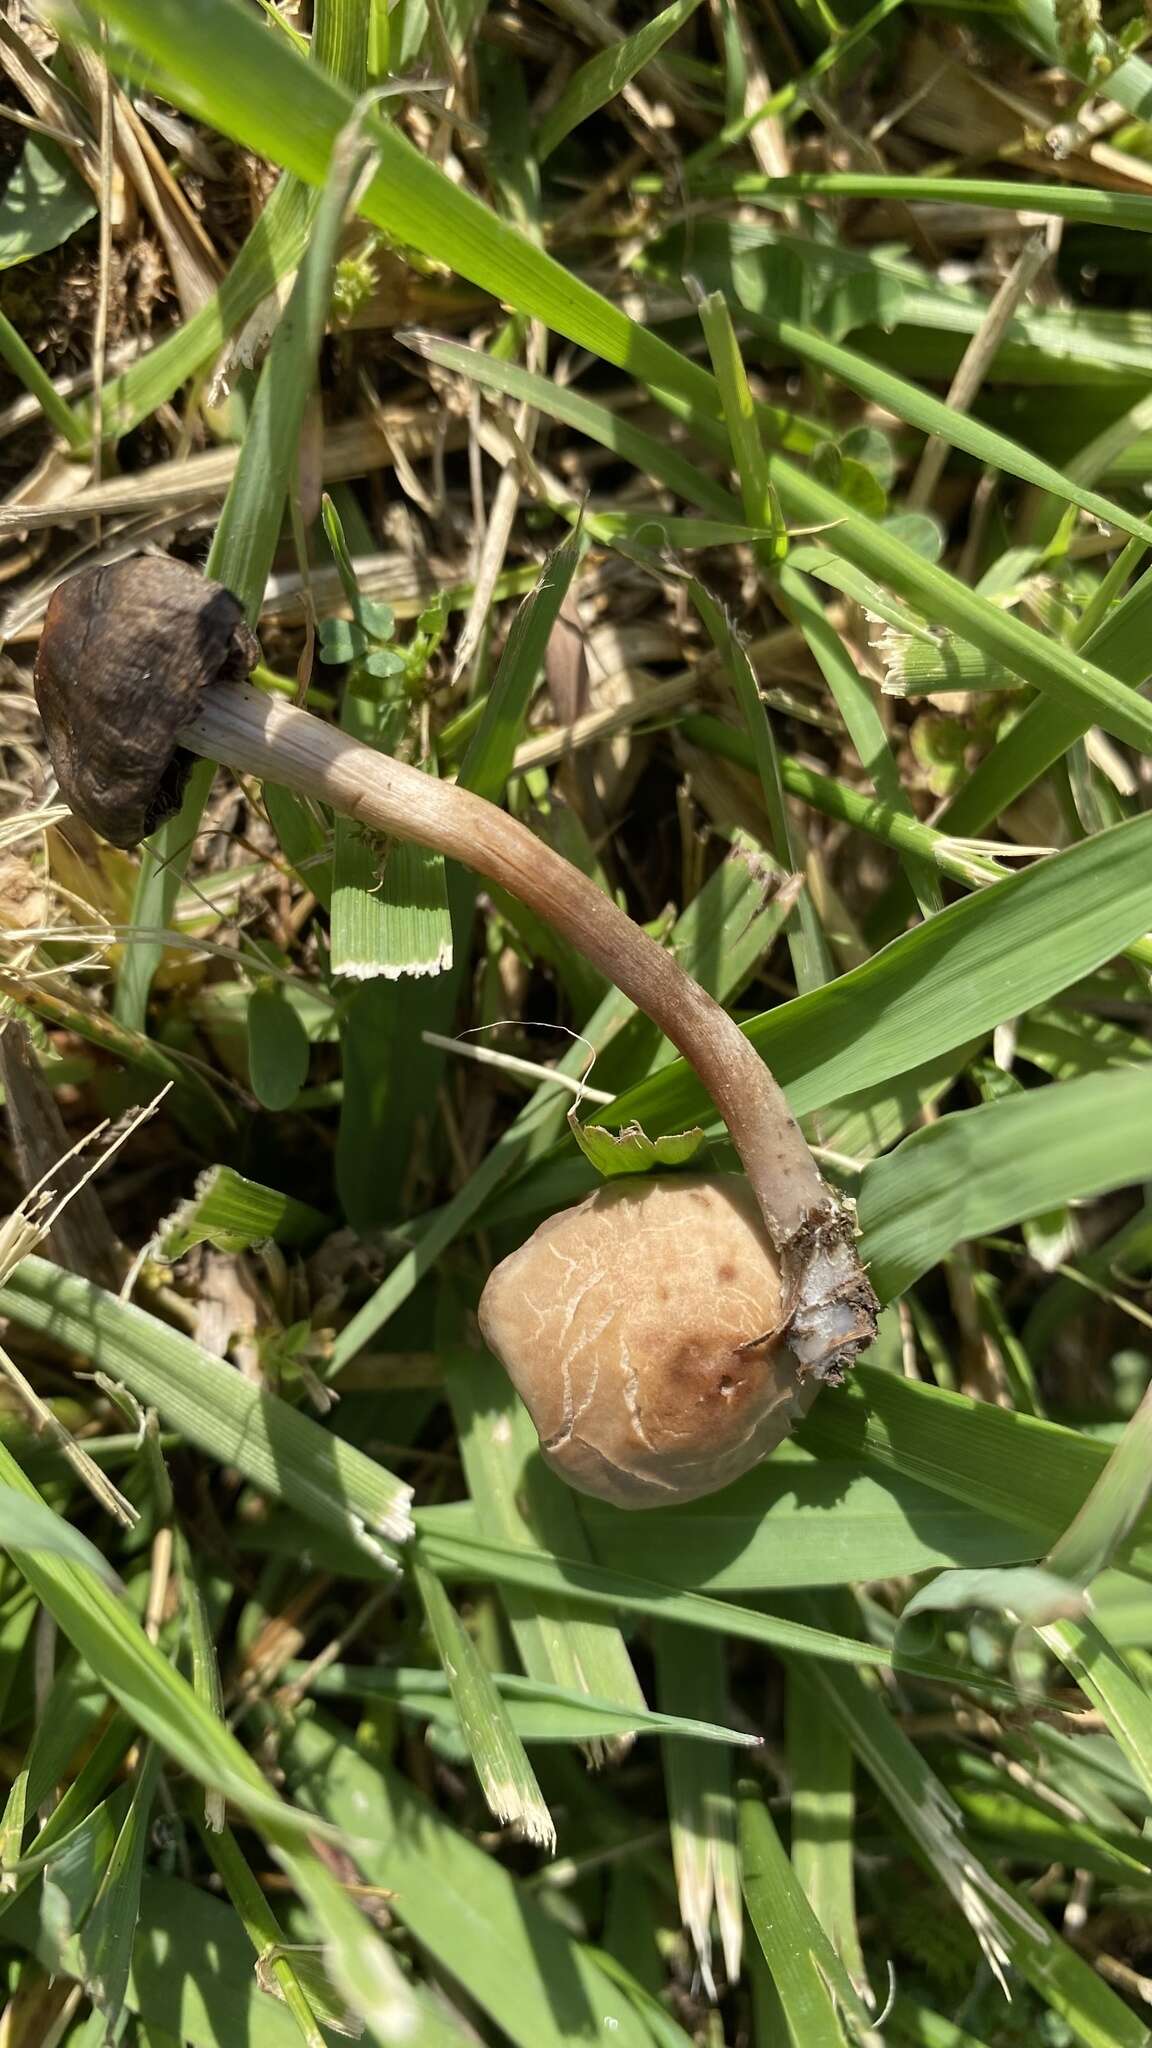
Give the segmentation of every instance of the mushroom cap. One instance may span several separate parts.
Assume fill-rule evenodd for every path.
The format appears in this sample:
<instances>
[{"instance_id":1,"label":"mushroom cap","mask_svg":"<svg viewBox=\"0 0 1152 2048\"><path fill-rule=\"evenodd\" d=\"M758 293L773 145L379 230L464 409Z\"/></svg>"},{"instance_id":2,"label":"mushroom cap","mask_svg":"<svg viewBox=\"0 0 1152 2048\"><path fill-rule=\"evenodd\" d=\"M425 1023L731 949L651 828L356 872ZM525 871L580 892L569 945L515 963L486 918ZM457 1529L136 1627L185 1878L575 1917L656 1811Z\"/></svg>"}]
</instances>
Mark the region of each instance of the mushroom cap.
<instances>
[{"instance_id":1,"label":"mushroom cap","mask_svg":"<svg viewBox=\"0 0 1152 2048\"><path fill-rule=\"evenodd\" d=\"M531 1414L547 1462L574 1488L627 1508L666 1506L713 1492L749 1469L784 1438L815 1397L816 1381L802 1381L790 1350L771 1336L781 1321L780 1272L748 1183L736 1175L684 1175L607 1182L580 1204L547 1220L491 1274L480 1302L480 1324L486 1342L502 1362Z\"/></svg>"},{"instance_id":2,"label":"mushroom cap","mask_svg":"<svg viewBox=\"0 0 1152 2048\"><path fill-rule=\"evenodd\" d=\"M237 598L193 567L171 559L147 556L82 570L58 586L49 603L33 678L50 754L62 794L72 809L114 846L134 847L178 808L193 759L177 742L206 684L245 678L260 655Z\"/></svg>"}]
</instances>

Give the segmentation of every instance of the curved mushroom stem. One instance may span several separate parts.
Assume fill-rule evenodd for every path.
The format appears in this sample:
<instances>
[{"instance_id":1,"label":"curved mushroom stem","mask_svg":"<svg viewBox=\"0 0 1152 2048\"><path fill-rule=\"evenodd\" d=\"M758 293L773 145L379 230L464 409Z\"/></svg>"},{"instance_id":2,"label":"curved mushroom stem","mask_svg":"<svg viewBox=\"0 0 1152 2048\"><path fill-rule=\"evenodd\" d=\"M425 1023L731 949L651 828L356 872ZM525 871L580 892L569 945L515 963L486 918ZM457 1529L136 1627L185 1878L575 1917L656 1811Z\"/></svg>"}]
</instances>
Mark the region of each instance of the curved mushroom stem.
<instances>
[{"instance_id":1,"label":"curved mushroom stem","mask_svg":"<svg viewBox=\"0 0 1152 2048\"><path fill-rule=\"evenodd\" d=\"M787 1313L780 1332L803 1370L836 1383L875 1336L876 1301L856 1255L850 1214L823 1180L778 1084L737 1025L664 951L581 873L505 812L470 792L387 757L299 710L245 686L223 684L206 688L179 741L192 752L299 791L380 832L434 848L502 887L544 918L652 1019L695 1069L727 1125L756 1197L784 1278Z\"/></svg>"}]
</instances>

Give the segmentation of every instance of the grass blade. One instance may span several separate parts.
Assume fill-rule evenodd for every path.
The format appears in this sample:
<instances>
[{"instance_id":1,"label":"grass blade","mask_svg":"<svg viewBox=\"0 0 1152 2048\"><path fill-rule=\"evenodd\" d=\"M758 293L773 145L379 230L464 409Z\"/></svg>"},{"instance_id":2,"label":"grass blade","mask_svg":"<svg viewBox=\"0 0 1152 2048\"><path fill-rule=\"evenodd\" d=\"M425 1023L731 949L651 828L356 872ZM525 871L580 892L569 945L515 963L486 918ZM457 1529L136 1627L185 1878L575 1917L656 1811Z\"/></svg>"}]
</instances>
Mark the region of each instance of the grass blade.
<instances>
[{"instance_id":1,"label":"grass blade","mask_svg":"<svg viewBox=\"0 0 1152 2048\"><path fill-rule=\"evenodd\" d=\"M795 1666L789 1673L788 1718L788 1754L792 1784L790 1856L797 1880L817 1919L839 1957L857 1996L868 2005L871 1997L856 1919L853 1831L855 1816L853 1756L843 1732Z\"/></svg>"},{"instance_id":2,"label":"grass blade","mask_svg":"<svg viewBox=\"0 0 1152 2048\"><path fill-rule=\"evenodd\" d=\"M793 2041L817 2048L848 2048L837 2008L838 2004L857 2021L857 2039L874 2041L867 2016L835 1951L806 1898L786 1854L766 1804L756 1788L750 1785L740 1788L740 1840L744 1890L750 1922L763 1951Z\"/></svg>"},{"instance_id":3,"label":"grass blade","mask_svg":"<svg viewBox=\"0 0 1152 2048\"><path fill-rule=\"evenodd\" d=\"M869 1273L883 1300L902 1293L957 1244L1049 1211L1061 1204L1142 1180L1152 1169L1152 1077L1135 1070L1101 1074L1011 1096L947 1116L906 1139L896 1151L868 1164L860 1190L860 1218Z\"/></svg>"},{"instance_id":4,"label":"grass blade","mask_svg":"<svg viewBox=\"0 0 1152 2048\"><path fill-rule=\"evenodd\" d=\"M159 1225L155 1247L158 1257L175 1262L198 1244L207 1243L232 1256L269 1240L290 1246L313 1243L327 1228L327 1219L308 1205L241 1176L230 1167L220 1165L208 1167L198 1176L193 1194Z\"/></svg>"},{"instance_id":5,"label":"grass blade","mask_svg":"<svg viewBox=\"0 0 1152 2048\"><path fill-rule=\"evenodd\" d=\"M416 1549L412 1557L412 1571L435 1647L447 1678L466 1743L487 1802L495 1816L550 1852L555 1849L555 1828L530 1763L492 1677L436 1575Z\"/></svg>"},{"instance_id":6,"label":"grass blade","mask_svg":"<svg viewBox=\"0 0 1152 2048\"><path fill-rule=\"evenodd\" d=\"M406 242L552 326L659 389L666 388L714 416L713 380L689 359L639 325L458 186L397 131L375 120L365 126L379 157L379 169L359 202L360 212L398 241ZM203 0L191 17L181 0L104 0L102 14L168 70L171 88L186 109L316 185L325 182L332 147L352 112L351 95L307 66L283 41L266 36L255 18L227 0ZM247 82L258 74L263 85L259 96L251 93Z\"/></svg>"},{"instance_id":7,"label":"grass blade","mask_svg":"<svg viewBox=\"0 0 1152 2048\"><path fill-rule=\"evenodd\" d=\"M581 1518L569 1492L542 1469L531 1421L502 1370L490 1356L447 1357L446 1384L458 1432L466 1478L481 1524L510 1543L592 1556ZM621 1633L612 1621L589 1616L565 1599L552 1600L505 1585L501 1595L519 1655L530 1679L553 1682L578 1694L600 1694L646 1713L644 1697ZM591 1755L598 1760L606 1753L593 1729ZM618 1741L613 1747L618 1754L629 1745Z\"/></svg>"},{"instance_id":8,"label":"grass blade","mask_svg":"<svg viewBox=\"0 0 1152 2048\"><path fill-rule=\"evenodd\" d=\"M128 1810L114 1845L97 1896L82 1928L81 1945L87 1987L109 2034L118 2032L126 1995L154 1802L159 1772L159 1755L154 1747L147 1746L137 1767Z\"/></svg>"},{"instance_id":9,"label":"grass blade","mask_svg":"<svg viewBox=\"0 0 1152 2048\"><path fill-rule=\"evenodd\" d=\"M495 803L502 800L537 678L540 674L549 640L587 545L579 526L546 561L534 590L526 597L516 613L480 722L461 764L458 780L467 788Z\"/></svg>"},{"instance_id":10,"label":"grass blade","mask_svg":"<svg viewBox=\"0 0 1152 2048\"><path fill-rule=\"evenodd\" d=\"M908 380L870 361L867 357L827 339L810 328L762 314L748 314L750 330L768 336L789 354L794 354L917 429L971 455L982 464L996 468L1151 545L1152 527L1117 503L1083 487L1019 443L968 414L960 412Z\"/></svg>"},{"instance_id":11,"label":"grass blade","mask_svg":"<svg viewBox=\"0 0 1152 2048\"><path fill-rule=\"evenodd\" d=\"M626 1996L618 1992L589 1950L569 1934L503 1866L449 1824L436 1808L395 1772L364 1757L338 1730L315 1721L296 1726L284 1752L296 1792L355 1843L358 1861L367 1878L395 1893L395 1912L417 1941L453 1979L467 1984L471 1997L517 2048L558 2048L592 2027L622 2048L649 2048L649 2036ZM370 1836L363 1822L371 1815Z\"/></svg>"},{"instance_id":12,"label":"grass blade","mask_svg":"<svg viewBox=\"0 0 1152 2048\"><path fill-rule=\"evenodd\" d=\"M797 871L798 863L787 812L776 744L770 721L748 653L723 610L696 579L689 580L688 591L731 682L740 712L751 740L771 830L773 852L780 865L788 872ZM796 914L798 930L788 934L797 987L802 994L821 986L831 975L825 941L807 888L798 899Z\"/></svg>"},{"instance_id":13,"label":"grass blade","mask_svg":"<svg viewBox=\"0 0 1152 2048\"><path fill-rule=\"evenodd\" d=\"M875 1469L896 1471L1030 1532L1031 1557L1048 1550L1068 1526L1069 1514L1084 1501L1108 1461L1109 1449L1075 1430L864 1366L835 1403L820 1403L801 1428L800 1439L820 1456L862 1458ZM1127 1561L1142 1571L1152 1570L1152 1517L1142 1515Z\"/></svg>"},{"instance_id":14,"label":"grass blade","mask_svg":"<svg viewBox=\"0 0 1152 2048\"><path fill-rule=\"evenodd\" d=\"M1021 187L1014 181L956 177L940 178L863 173L806 173L776 178L751 173L734 176L706 175L700 180L699 191L750 200L763 199L770 203L804 197L873 198L924 204L965 204L1015 210L1021 206ZM1070 221L1147 233L1152 231L1152 200L1136 194L1029 183L1026 188L1028 210Z\"/></svg>"},{"instance_id":15,"label":"grass blade","mask_svg":"<svg viewBox=\"0 0 1152 2048\"><path fill-rule=\"evenodd\" d=\"M1152 846L1152 818L1135 818L1003 880L941 913L826 987L766 1013L743 1028L789 1093L794 1112L801 1116L914 1068L949 1048L968 1043L1055 995L1110 959L1145 930L1148 918L1147 865ZM618 1096L610 1112L594 1112L591 1122L639 1120L646 1129L681 1128L702 1115L706 1100L681 1061Z\"/></svg>"},{"instance_id":16,"label":"grass blade","mask_svg":"<svg viewBox=\"0 0 1152 2048\"><path fill-rule=\"evenodd\" d=\"M1013 1969L1034 1986L1090 2048L1146 2048L1147 2032L1142 2022L1058 1936L1034 1906L997 1880L963 1839L958 1809L916 1748L899 1729L878 1696L857 1675L845 1673L829 1686L821 1669L812 1666L812 1681L928 1866L966 1916L997 1973Z\"/></svg>"},{"instance_id":17,"label":"grass blade","mask_svg":"<svg viewBox=\"0 0 1152 2048\"><path fill-rule=\"evenodd\" d=\"M626 1569L612 1570L580 1560L503 1544L475 1535L456 1534L426 1510L418 1516L422 1546L445 1579L483 1579L562 1593L574 1601L641 1614L709 1632L762 1643L831 1663L853 1662L879 1669L892 1669L891 1653L879 1645L859 1643L837 1633L814 1629L784 1617L685 1590L668 1581L648 1580ZM947 1684L964 1683L992 1696L1015 1697L1009 1688L974 1671L963 1671L946 1661L909 1651L899 1656L899 1667L912 1675Z\"/></svg>"},{"instance_id":18,"label":"grass blade","mask_svg":"<svg viewBox=\"0 0 1152 2048\"><path fill-rule=\"evenodd\" d=\"M503 1672L490 1674L513 1725L524 1743L589 1743L624 1734L645 1733L731 1747L755 1746L758 1738L719 1724L592 1696L578 1687L567 1688L530 1677ZM458 1729L460 1725L446 1673L411 1667L378 1668L333 1664L312 1675L309 1690L318 1696L342 1700L393 1700L402 1712ZM289 1681L308 1667L288 1667Z\"/></svg>"},{"instance_id":19,"label":"grass blade","mask_svg":"<svg viewBox=\"0 0 1152 2048\"><path fill-rule=\"evenodd\" d=\"M864 770L882 803L912 821L914 809L901 781L872 692L837 632L833 629L807 578L788 562L779 566L776 578L785 613L799 625L833 695ZM924 914L932 915L944 906L938 875L928 861L906 854L902 858L908 880Z\"/></svg>"},{"instance_id":20,"label":"grass blade","mask_svg":"<svg viewBox=\"0 0 1152 2048\"><path fill-rule=\"evenodd\" d=\"M306 1517L351 1539L382 1563L391 1561L385 1544L405 1540L411 1529L409 1506L412 1490L365 1455L143 1311L37 1258L25 1259L0 1292L5 1312L25 1326L44 1330L119 1381L166 1422L223 1464L233 1464L271 1497L288 1499Z\"/></svg>"},{"instance_id":21,"label":"grass blade","mask_svg":"<svg viewBox=\"0 0 1152 2048\"><path fill-rule=\"evenodd\" d=\"M728 1759L722 1754L674 1740L662 1744L673 1858L682 1923L692 1939L706 1987L712 1996L712 1918L715 1910L728 1984L735 1985L740 1975L743 1931L736 1805ZM718 1640L692 1638L673 1628L657 1626L654 1637L660 1701L666 1711L714 1714L728 1711L724 1648Z\"/></svg>"},{"instance_id":22,"label":"grass blade","mask_svg":"<svg viewBox=\"0 0 1152 2048\"><path fill-rule=\"evenodd\" d=\"M1108 672L1013 617L850 507L847 501L777 454L769 456L769 469L787 514L802 523L826 526L825 546L885 584L939 625L944 625L1056 700L1057 704L1080 707L1109 732L1144 751L1152 747L1152 709Z\"/></svg>"},{"instance_id":23,"label":"grass blade","mask_svg":"<svg viewBox=\"0 0 1152 2048\"><path fill-rule=\"evenodd\" d=\"M539 126L535 143L536 160L541 164L576 126L614 98L686 22L699 4L699 0L676 0L632 33L605 47L578 69Z\"/></svg>"}]
</instances>

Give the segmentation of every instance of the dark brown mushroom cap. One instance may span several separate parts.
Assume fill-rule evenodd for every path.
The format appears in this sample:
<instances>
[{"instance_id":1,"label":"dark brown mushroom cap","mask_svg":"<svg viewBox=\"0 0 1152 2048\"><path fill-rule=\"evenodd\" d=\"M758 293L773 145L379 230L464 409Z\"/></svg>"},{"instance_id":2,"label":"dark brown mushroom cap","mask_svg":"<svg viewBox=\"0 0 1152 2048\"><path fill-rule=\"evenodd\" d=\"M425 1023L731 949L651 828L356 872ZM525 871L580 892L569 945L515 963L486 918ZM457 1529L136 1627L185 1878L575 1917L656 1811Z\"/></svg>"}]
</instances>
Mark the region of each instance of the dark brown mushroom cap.
<instances>
[{"instance_id":1,"label":"dark brown mushroom cap","mask_svg":"<svg viewBox=\"0 0 1152 2048\"><path fill-rule=\"evenodd\" d=\"M73 810L114 846L133 847L178 809L193 759L177 742L206 684L244 679L259 658L259 646L234 595L192 567L171 559L148 556L83 570L58 586L49 604L33 677L49 752L63 796Z\"/></svg>"},{"instance_id":2,"label":"dark brown mushroom cap","mask_svg":"<svg viewBox=\"0 0 1152 2048\"><path fill-rule=\"evenodd\" d=\"M790 1351L770 1336L781 1320L780 1272L748 1183L737 1175L681 1175L609 1182L577 1206L550 1218L491 1274L480 1304L484 1339L500 1359L533 1417L547 1461L576 1489L629 1508L670 1505L715 1491L747 1470L786 1436L814 1399L818 1383L802 1380Z\"/></svg>"}]
</instances>

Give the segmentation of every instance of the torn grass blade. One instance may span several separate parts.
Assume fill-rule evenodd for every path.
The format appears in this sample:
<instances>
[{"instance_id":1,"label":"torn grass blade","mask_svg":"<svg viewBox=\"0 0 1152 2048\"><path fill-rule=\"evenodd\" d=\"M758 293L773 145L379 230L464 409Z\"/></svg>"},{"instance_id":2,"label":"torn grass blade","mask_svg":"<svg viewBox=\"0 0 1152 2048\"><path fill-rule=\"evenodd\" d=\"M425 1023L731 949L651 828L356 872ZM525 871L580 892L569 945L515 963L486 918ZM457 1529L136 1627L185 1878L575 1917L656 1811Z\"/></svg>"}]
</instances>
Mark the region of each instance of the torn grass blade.
<instances>
[{"instance_id":1,"label":"torn grass blade","mask_svg":"<svg viewBox=\"0 0 1152 2048\"><path fill-rule=\"evenodd\" d=\"M491 1675L439 1579L416 1548L412 1555L411 1567L432 1638L450 1687L467 1747L488 1804L495 1817L551 1853L555 1848L555 1827L522 1744Z\"/></svg>"},{"instance_id":2,"label":"torn grass blade","mask_svg":"<svg viewBox=\"0 0 1152 2048\"><path fill-rule=\"evenodd\" d=\"M333 975L359 981L436 975L451 968L453 957L452 928L443 855L411 843L382 841L351 821L341 818L336 821L331 920L331 963Z\"/></svg>"},{"instance_id":3,"label":"torn grass blade","mask_svg":"<svg viewBox=\"0 0 1152 2048\"><path fill-rule=\"evenodd\" d=\"M248 1179L226 1165L207 1166L197 1178L192 1196L180 1204L159 1226L153 1247L156 1256L171 1263L204 1242L232 1257L270 1239L289 1248L313 1243L328 1227L328 1219L307 1204Z\"/></svg>"},{"instance_id":4,"label":"torn grass blade","mask_svg":"<svg viewBox=\"0 0 1152 2048\"><path fill-rule=\"evenodd\" d=\"M530 1549L551 1548L590 1558L591 1546L572 1494L541 1466L534 1428L505 1374L492 1357L469 1352L445 1356L445 1382L454 1415L469 1493L484 1524L509 1543ZM542 1595L507 1584L499 1589L516 1648L529 1680L611 1700L642 1717L648 1710L622 1632L611 1615L590 1615L563 1595ZM626 1752L639 1718L609 1730L594 1727L587 1737L592 1761Z\"/></svg>"},{"instance_id":5,"label":"torn grass blade","mask_svg":"<svg viewBox=\"0 0 1152 2048\"><path fill-rule=\"evenodd\" d=\"M715 1997L712 1967L712 1925L715 1912L728 1985L735 1985L740 1976L743 1930L736 1810L730 1760L722 1754L670 1739L662 1745L673 1859L682 1922L693 1943L706 1989ZM666 1713L711 1719L728 1712L725 1648L719 1639L698 1639L673 1627L658 1625L653 1634L661 1709Z\"/></svg>"}]
</instances>

